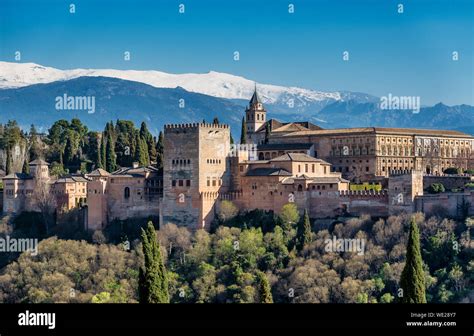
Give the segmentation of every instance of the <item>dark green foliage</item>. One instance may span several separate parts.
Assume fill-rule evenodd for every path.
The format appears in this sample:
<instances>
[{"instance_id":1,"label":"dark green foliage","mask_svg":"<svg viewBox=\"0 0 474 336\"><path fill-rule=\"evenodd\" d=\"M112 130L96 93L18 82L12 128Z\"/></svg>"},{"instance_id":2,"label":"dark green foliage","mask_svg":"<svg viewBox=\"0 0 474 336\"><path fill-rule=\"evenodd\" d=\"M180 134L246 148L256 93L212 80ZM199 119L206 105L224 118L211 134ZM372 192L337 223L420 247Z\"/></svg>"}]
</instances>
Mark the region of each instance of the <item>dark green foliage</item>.
<instances>
[{"instance_id":1,"label":"dark green foliage","mask_svg":"<svg viewBox=\"0 0 474 336\"><path fill-rule=\"evenodd\" d=\"M105 159L106 164L106 168L105 168L108 172L112 172L116 170L116 156L112 136L109 132L107 139L106 148L106 161Z\"/></svg>"},{"instance_id":2,"label":"dark green foliage","mask_svg":"<svg viewBox=\"0 0 474 336\"><path fill-rule=\"evenodd\" d=\"M276 225L274 212L270 211L267 211L259 209L253 209L255 210L245 211L230 219L224 222L220 221L215 224L231 227L237 227L241 229L248 228L261 228L263 233L273 231Z\"/></svg>"},{"instance_id":3,"label":"dark green foliage","mask_svg":"<svg viewBox=\"0 0 474 336\"><path fill-rule=\"evenodd\" d=\"M29 135L29 145L30 147L28 155L29 155L29 160L31 161L35 160L44 156L44 155L40 146L39 141L39 137L36 129L34 125L32 124L30 128Z\"/></svg>"},{"instance_id":4,"label":"dark green foliage","mask_svg":"<svg viewBox=\"0 0 474 336\"><path fill-rule=\"evenodd\" d=\"M259 303L273 303L273 299L271 291L270 285L266 276L263 272L257 270L256 275L256 279L258 290L258 295Z\"/></svg>"},{"instance_id":5,"label":"dark green foliage","mask_svg":"<svg viewBox=\"0 0 474 336\"><path fill-rule=\"evenodd\" d=\"M22 173L26 174L30 174L30 170L28 162L29 160L27 156L24 160L24 161L22 169Z\"/></svg>"},{"instance_id":6,"label":"dark green foliage","mask_svg":"<svg viewBox=\"0 0 474 336\"><path fill-rule=\"evenodd\" d=\"M7 175L13 173L13 164L11 154L11 150L12 149L8 148L6 150L7 153L6 164L5 170Z\"/></svg>"},{"instance_id":7,"label":"dark green foliage","mask_svg":"<svg viewBox=\"0 0 474 336\"><path fill-rule=\"evenodd\" d=\"M214 117L212 124L217 125L219 124L219 121L217 117Z\"/></svg>"},{"instance_id":8,"label":"dark green foliage","mask_svg":"<svg viewBox=\"0 0 474 336\"><path fill-rule=\"evenodd\" d=\"M66 141L65 149L64 151L63 158L63 162L66 166L70 165L73 161L74 157L74 152L72 142L69 136Z\"/></svg>"},{"instance_id":9,"label":"dark green foliage","mask_svg":"<svg viewBox=\"0 0 474 336\"><path fill-rule=\"evenodd\" d=\"M94 169L103 167L102 162L102 158L100 148L100 137L98 132L89 132L87 136L87 143L85 147L85 151L87 154L87 156L91 162Z\"/></svg>"},{"instance_id":10,"label":"dark green foliage","mask_svg":"<svg viewBox=\"0 0 474 336\"><path fill-rule=\"evenodd\" d=\"M246 144L247 131L246 127L245 118L244 116L242 119L241 131L241 135L240 142L242 144Z\"/></svg>"},{"instance_id":11,"label":"dark green foliage","mask_svg":"<svg viewBox=\"0 0 474 336\"><path fill-rule=\"evenodd\" d=\"M443 173L446 174L460 174L462 172L461 169L454 167L451 167L444 169Z\"/></svg>"},{"instance_id":12,"label":"dark green foliage","mask_svg":"<svg viewBox=\"0 0 474 336\"><path fill-rule=\"evenodd\" d=\"M141 238L142 228L146 228L148 221L156 222L160 222L158 216L150 216L152 217L140 218L131 218L123 220L115 219L109 223L105 229L104 228L104 233L109 243L117 244L122 242L126 240L133 241Z\"/></svg>"},{"instance_id":13,"label":"dark green foliage","mask_svg":"<svg viewBox=\"0 0 474 336\"><path fill-rule=\"evenodd\" d=\"M149 131L145 122L141 122L140 132L140 136L144 141L146 145L147 155L148 159L148 163L146 165L150 165L150 161L155 162L156 160L156 145L152 135Z\"/></svg>"},{"instance_id":14,"label":"dark green foliage","mask_svg":"<svg viewBox=\"0 0 474 336\"><path fill-rule=\"evenodd\" d=\"M266 145L269 141L269 138L271 133L270 122L266 122L265 127L265 137L264 142Z\"/></svg>"},{"instance_id":15,"label":"dark green foliage","mask_svg":"<svg viewBox=\"0 0 474 336\"><path fill-rule=\"evenodd\" d=\"M428 192L433 194L436 193L441 193L445 192L445 188L443 184L441 183L432 183L428 188L427 190Z\"/></svg>"},{"instance_id":16,"label":"dark green foliage","mask_svg":"<svg viewBox=\"0 0 474 336\"><path fill-rule=\"evenodd\" d=\"M146 141L137 133L136 137L136 141L138 145L137 148L135 159L139 164L141 166L148 166L150 163L148 148Z\"/></svg>"},{"instance_id":17,"label":"dark green foliage","mask_svg":"<svg viewBox=\"0 0 474 336\"><path fill-rule=\"evenodd\" d=\"M403 229L410 225L410 218L407 214L374 221L368 217L342 219L329 230L323 229L313 233L313 240L303 254L288 250L288 235L279 224L265 234L258 228L220 226L213 235L200 229L191 233L185 228L170 224L164 225L157 233L167 273L169 298L172 303L195 302L217 303L262 302L263 293L271 293L274 302L315 303L379 302L386 303L398 301L401 275L405 264L405 253L409 232ZM12 262L0 276L0 301L5 302L68 302L68 287L79 289L73 302L137 302L138 296L146 298L144 287L138 287L139 269L143 263L142 254L137 255L139 228L144 226L145 219L114 222L104 232L107 238L99 244L100 233L94 233L95 244L81 243L79 255L72 259L69 250L73 249L76 256L76 242L68 243L68 250L61 249L61 259L49 258L64 241L60 240L43 248L37 257L24 256L19 266ZM472 291L472 252L468 247L467 234L474 221L468 218L465 224L438 218L423 219L420 214L415 214L416 222L420 224L422 255L428 266L422 270L425 277L426 300L430 302L459 302ZM363 256L352 253L333 253L325 251L325 240L334 236L366 239L368 247ZM36 217L20 217L11 236L22 233L23 237L44 237L44 233L29 231L41 228L41 214ZM111 271L122 270L110 280L110 273L97 272L105 264L95 265L89 270L83 260L93 260L99 262L104 255ZM60 233L57 224L50 234L70 240L72 232L82 231L78 225ZM48 286L49 277L44 277L44 266L49 275L66 272L73 285L68 284L69 279L55 278L55 287ZM109 260L118 256L116 252L130 260L126 265ZM45 257L49 260L34 266L35 272L26 272L32 263ZM147 283L145 268L141 268L141 283ZM131 250L123 251L124 241L131 243ZM259 271L263 272L271 287L264 284ZM10 280L18 277L24 285L18 286ZM63 287L67 288L66 295L58 297ZM289 297L289 288L295 288L294 297ZM0 236L5 228L0 221ZM61 262L68 257L67 267ZM35 288L27 293L23 288ZM78 235L72 239L85 239ZM293 216L284 216L287 221ZM271 219L270 213L263 213ZM91 241L90 234L85 240Z\"/></svg>"},{"instance_id":18,"label":"dark green foliage","mask_svg":"<svg viewBox=\"0 0 474 336\"><path fill-rule=\"evenodd\" d=\"M424 245L423 253L424 259L428 265L431 271L434 272L439 269L454 262L459 250L455 248L457 242L454 233L449 234L443 231L438 231L435 235L428 237Z\"/></svg>"},{"instance_id":19,"label":"dark green foliage","mask_svg":"<svg viewBox=\"0 0 474 336\"><path fill-rule=\"evenodd\" d=\"M102 133L100 147L100 168L106 169L106 144L105 137L104 133Z\"/></svg>"},{"instance_id":20,"label":"dark green foliage","mask_svg":"<svg viewBox=\"0 0 474 336\"><path fill-rule=\"evenodd\" d=\"M407 248L406 262L400 280L400 285L403 290L402 302L407 303L426 303L425 284L425 276L423 268L423 261L421 256L419 231L418 226L413 218L410 224L410 229Z\"/></svg>"},{"instance_id":21,"label":"dark green foliage","mask_svg":"<svg viewBox=\"0 0 474 336\"><path fill-rule=\"evenodd\" d=\"M160 131L158 138L158 140L156 146L156 151L157 155L156 164L157 168L162 168L163 166L163 162L164 144L164 140L162 131Z\"/></svg>"},{"instance_id":22,"label":"dark green foliage","mask_svg":"<svg viewBox=\"0 0 474 336\"><path fill-rule=\"evenodd\" d=\"M296 240L296 248L299 252L300 251L312 241L312 236L311 225L308 212L305 208L304 215L300 220L298 223L297 229Z\"/></svg>"},{"instance_id":23,"label":"dark green foliage","mask_svg":"<svg viewBox=\"0 0 474 336\"><path fill-rule=\"evenodd\" d=\"M162 259L160 247L153 224L149 222L147 227L144 231L142 228L142 246L144 258L144 267L140 268L139 283L139 303L169 303L168 280L167 273Z\"/></svg>"}]
</instances>

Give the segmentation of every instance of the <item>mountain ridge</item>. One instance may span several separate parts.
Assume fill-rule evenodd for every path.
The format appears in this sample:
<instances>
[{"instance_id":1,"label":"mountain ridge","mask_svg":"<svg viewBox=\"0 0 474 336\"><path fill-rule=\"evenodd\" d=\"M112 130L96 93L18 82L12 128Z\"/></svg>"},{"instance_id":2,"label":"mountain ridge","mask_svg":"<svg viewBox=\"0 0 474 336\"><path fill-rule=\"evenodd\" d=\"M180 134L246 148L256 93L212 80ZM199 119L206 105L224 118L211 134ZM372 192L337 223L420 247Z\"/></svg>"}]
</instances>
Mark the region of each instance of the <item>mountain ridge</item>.
<instances>
[{"instance_id":1,"label":"mountain ridge","mask_svg":"<svg viewBox=\"0 0 474 336\"><path fill-rule=\"evenodd\" d=\"M78 117L92 130L102 130L107 121L119 119L131 120L138 124L145 120L153 133L157 134L166 123L190 123L205 120L210 123L215 116L222 122L230 125L235 140L239 137L241 122L248 100L242 99L226 99L188 91L182 87L170 88L158 88L138 82L108 77L81 77L73 79L33 85L17 88L0 90L0 124L14 118L26 130L32 123L45 132L57 120ZM267 103L265 107L268 112L267 119L275 118L285 122L307 120L326 128L369 127L368 126L444 129L460 130L474 135L474 107L467 105L448 106L440 103L430 107L422 107L419 113L396 110L381 110L376 103L350 100L329 102L318 110L312 108L307 110L291 109L284 105ZM91 114L84 110L59 110L55 108L56 97L69 96L95 96L95 113ZM180 102L185 103L180 108Z\"/></svg>"}]
</instances>

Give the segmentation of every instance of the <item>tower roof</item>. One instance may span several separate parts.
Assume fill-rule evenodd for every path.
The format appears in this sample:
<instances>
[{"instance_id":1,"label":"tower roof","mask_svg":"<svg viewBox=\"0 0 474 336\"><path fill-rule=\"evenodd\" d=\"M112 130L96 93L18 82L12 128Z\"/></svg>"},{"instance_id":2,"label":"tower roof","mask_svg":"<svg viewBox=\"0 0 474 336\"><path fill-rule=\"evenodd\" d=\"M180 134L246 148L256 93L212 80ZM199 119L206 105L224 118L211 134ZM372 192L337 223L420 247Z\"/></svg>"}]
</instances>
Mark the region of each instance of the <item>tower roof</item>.
<instances>
[{"instance_id":1,"label":"tower roof","mask_svg":"<svg viewBox=\"0 0 474 336\"><path fill-rule=\"evenodd\" d=\"M49 167L49 163L48 163L42 159L38 159L34 160L30 162L29 161L29 165L48 165Z\"/></svg>"},{"instance_id":2,"label":"tower roof","mask_svg":"<svg viewBox=\"0 0 474 336\"><path fill-rule=\"evenodd\" d=\"M261 104L262 102L257 92L257 89L255 84L254 94L253 92L253 94L250 101L249 106L253 106L259 103Z\"/></svg>"}]
</instances>

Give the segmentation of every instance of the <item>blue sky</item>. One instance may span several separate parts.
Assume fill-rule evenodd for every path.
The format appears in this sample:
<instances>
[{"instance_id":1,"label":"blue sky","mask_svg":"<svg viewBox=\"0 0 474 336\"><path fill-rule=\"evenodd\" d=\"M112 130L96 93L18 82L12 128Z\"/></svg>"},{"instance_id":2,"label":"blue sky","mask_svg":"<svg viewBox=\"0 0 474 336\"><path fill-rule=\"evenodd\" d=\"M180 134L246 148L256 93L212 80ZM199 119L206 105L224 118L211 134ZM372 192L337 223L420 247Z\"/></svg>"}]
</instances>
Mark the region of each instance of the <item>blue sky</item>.
<instances>
[{"instance_id":1,"label":"blue sky","mask_svg":"<svg viewBox=\"0 0 474 336\"><path fill-rule=\"evenodd\" d=\"M0 60L14 61L14 54L18 49L22 54L22 62L33 62L62 69L77 68L153 69L174 73L218 71L240 75L259 82L324 90L346 90L364 92L380 96L390 94L420 96L422 105L430 105L441 101L447 104L474 104L474 1L470 0L370 0L315 0L311 1L293 0L227 0L132 0L97 1L73 0L66 1L54 0L0 0ZM76 4L76 14L69 14L69 3ZM349 51L350 60L346 63L342 59L343 51ZM127 62L123 58L124 51L131 51L131 60ZM404 14L396 13L399 2L404 4ZM295 14L288 14L288 3L295 5ZM240 51L240 61L233 61L233 51ZM452 51L459 51L459 61L452 61ZM178 7L181 2L185 5L185 14L179 14Z\"/></svg>"}]
</instances>

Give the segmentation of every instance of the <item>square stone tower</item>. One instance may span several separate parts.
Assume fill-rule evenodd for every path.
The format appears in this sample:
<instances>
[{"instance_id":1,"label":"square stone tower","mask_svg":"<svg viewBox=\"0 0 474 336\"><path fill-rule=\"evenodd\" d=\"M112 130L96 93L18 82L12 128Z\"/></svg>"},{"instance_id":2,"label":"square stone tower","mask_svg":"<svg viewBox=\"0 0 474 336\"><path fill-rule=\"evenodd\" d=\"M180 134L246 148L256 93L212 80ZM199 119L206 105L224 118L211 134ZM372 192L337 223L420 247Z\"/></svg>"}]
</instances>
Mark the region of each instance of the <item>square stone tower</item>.
<instances>
[{"instance_id":1,"label":"square stone tower","mask_svg":"<svg viewBox=\"0 0 474 336\"><path fill-rule=\"evenodd\" d=\"M415 202L414 204L415 197L423 195L423 172L418 170L394 170L390 172L388 184L389 192L389 215L396 214L403 212L410 213L415 212Z\"/></svg>"},{"instance_id":2,"label":"square stone tower","mask_svg":"<svg viewBox=\"0 0 474 336\"><path fill-rule=\"evenodd\" d=\"M188 227L192 229L208 228L215 215L215 204L219 194L228 192L230 184L229 154L230 148L230 130L228 125L200 123L193 124L165 125L164 132L163 185L163 196L161 216L161 224L172 223Z\"/></svg>"}]
</instances>

